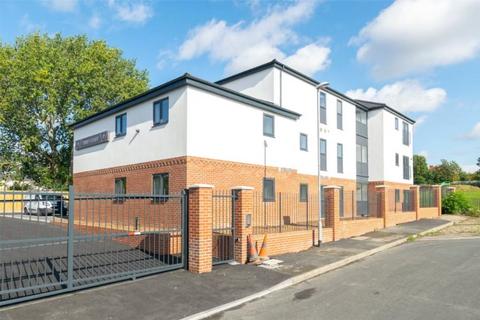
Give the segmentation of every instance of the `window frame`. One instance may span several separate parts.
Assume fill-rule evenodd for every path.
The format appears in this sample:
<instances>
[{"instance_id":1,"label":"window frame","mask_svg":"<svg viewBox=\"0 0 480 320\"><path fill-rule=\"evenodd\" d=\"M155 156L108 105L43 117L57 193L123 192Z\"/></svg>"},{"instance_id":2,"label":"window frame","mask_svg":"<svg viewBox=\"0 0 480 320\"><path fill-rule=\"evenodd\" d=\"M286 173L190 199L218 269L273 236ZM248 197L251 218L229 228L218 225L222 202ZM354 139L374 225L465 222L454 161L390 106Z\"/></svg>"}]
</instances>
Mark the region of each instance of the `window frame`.
<instances>
[{"instance_id":1,"label":"window frame","mask_svg":"<svg viewBox=\"0 0 480 320\"><path fill-rule=\"evenodd\" d=\"M263 202L275 202L275 178L268 177L264 177L263 180L262 190L262 194ZM267 198L266 196L265 187L266 189L266 184L265 184L267 181L272 183L272 196Z\"/></svg>"},{"instance_id":2,"label":"window frame","mask_svg":"<svg viewBox=\"0 0 480 320\"><path fill-rule=\"evenodd\" d=\"M153 127L167 124L169 121L169 97L154 101L153 104ZM166 101L166 110L165 115L166 113L166 119L162 119L161 117L163 112L162 111L165 106L165 105L162 104ZM158 106L159 119L161 120L157 121L156 122L157 108Z\"/></svg>"},{"instance_id":3,"label":"window frame","mask_svg":"<svg viewBox=\"0 0 480 320\"><path fill-rule=\"evenodd\" d=\"M408 156L403 156L403 179L406 180L410 180L411 175L410 170L410 160Z\"/></svg>"},{"instance_id":4,"label":"window frame","mask_svg":"<svg viewBox=\"0 0 480 320\"><path fill-rule=\"evenodd\" d=\"M399 167L399 153L395 153L395 166Z\"/></svg>"},{"instance_id":5,"label":"window frame","mask_svg":"<svg viewBox=\"0 0 480 320\"><path fill-rule=\"evenodd\" d=\"M115 177L114 180L114 196L115 194L113 201L115 203L122 203L126 200L125 197L119 196L120 195L126 195L127 191L127 178L125 177ZM123 192L117 192L117 181L123 181Z\"/></svg>"},{"instance_id":6,"label":"window frame","mask_svg":"<svg viewBox=\"0 0 480 320\"><path fill-rule=\"evenodd\" d=\"M322 92L320 92L319 95L319 119L321 124L327 124L327 104L326 93Z\"/></svg>"},{"instance_id":7,"label":"window frame","mask_svg":"<svg viewBox=\"0 0 480 320\"><path fill-rule=\"evenodd\" d=\"M303 151L308 151L308 135L303 133L300 133L300 150ZM305 138L305 145L303 148L302 143L302 138Z\"/></svg>"},{"instance_id":8,"label":"window frame","mask_svg":"<svg viewBox=\"0 0 480 320\"><path fill-rule=\"evenodd\" d=\"M402 134L402 141L404 145L409 146L410 144L410 131L409 126L407 122L403 121Z\"/></svg>"},{"instance_id":9,"label":"window frame","mask_svg":"<svg viewBox=\"0 0 480 320\"><path fill-rule=\"evenodd\" d=\"M327 140L325 139L320 139L319 144L320 162L320 170L323 171L327 171L328 166L327 163ZM326 152L322 153L322 141L324 143L325 149L324 147L325 151Z\"/></svg>"},{"instance_id":10,"label":"window frame","mask_svg":"<svg viewBox=\"0 0 480 320\"><path fill-rule=\"evenodd\" d=\"M263 136L271 137L274 138L275 136L275 117L272 115L264 113L262 118L263 120ZM265 119L267 118L271 119L272 123L272 133L266 132L265 127L266 129L265 123Z\"/></svg>"},{"instance_id":11,"label":"window frame","mask_svg":"<svg viewBox=\"0 0 480 320\"><path fill-rule=\"evenodd\" d=\"M343 104L342 100L338 99L337 100L337 129L342 130L343 130ZM339 108L340 106L340 110L339 112Z\"/></svg>"},{"instance_id":12,"label":"window frame","mask_svg":"<svg viewBox=\"0 0 480 320\"><path fill-rule=\"evenodd\" d=\"M127 131L127 113L123 113L118 115L115 117L115 137L121 137L126 135ZM119 129L118 124L120 124L120 129L122 130L120 133ZM120 119L120 122L117 121Z\"/></svg>"},{"instance_id":13,"label":"window frame","mask_svg":"<svg viewBox=\"0 0 480 320\"><path fill-rule=\"evenodd\" d=\"M399 128L399 121L398 117L395 117L395 128L398 132Z\"/></svg>"},{"instance_id":14,"label":"window frame","mask_svg":"<svg viewBox=\"0 0 480 320\"><path fill-rule=\"evenodd\" d=\"M299 202L308 202L308 184L306 183L300 183L299 188Z\"/></svg>"},{"instance_id":15,"label":"window frame","mask_svg":"<svg viewBox=\"0 0 480 320\"><path fill-rule=\"evenodd\" d=\"M156 197L152 197L152 203L156 203L165 202L168 200L169 192L169 173L167 172L161 172L163 173L158 173L152 174L152 195ZM166 177L166 181L167 181L166 186L166 193L162 194L161 193L157 194L155 191L155 178L156 178L159 177L163 179ZM165 186L164 184L165 182L162 182L162 186L165 190Z\"/></svg>"},{"instance_id":16,"label":"window frame","mask_svg":"<svg viewBox=\"0 0 480 320\"><path fill-rule=\"evenodd\" d=\"M343 144L339 143L337 143L337 173L344 173L343 158L344 160L343 148ZM341 153L341 155L338 154ZM342 152L339 152L340 151Z\"/></svg>"}]
</instances>

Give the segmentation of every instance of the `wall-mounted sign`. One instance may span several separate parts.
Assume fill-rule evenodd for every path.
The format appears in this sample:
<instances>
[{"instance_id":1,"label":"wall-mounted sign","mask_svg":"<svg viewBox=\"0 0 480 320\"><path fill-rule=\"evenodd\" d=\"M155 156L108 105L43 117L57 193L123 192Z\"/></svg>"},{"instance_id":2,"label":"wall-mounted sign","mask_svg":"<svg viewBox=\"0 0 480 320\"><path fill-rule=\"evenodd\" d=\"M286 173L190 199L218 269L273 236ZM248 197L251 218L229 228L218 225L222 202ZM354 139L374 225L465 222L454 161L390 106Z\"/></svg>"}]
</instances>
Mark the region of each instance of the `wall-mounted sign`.
<instances>
[{"instance_id":1,"label":"wall-mounted sign","mask_svg":"<svg viewBox=\"0 0 480 320\"><path fill-rule=\"evenodd\" d=\"M76 150L80 150L97 145L108 142L108 131L105 131L100 133L75 141L75 148Z\"/></svg>"}]
</instances>

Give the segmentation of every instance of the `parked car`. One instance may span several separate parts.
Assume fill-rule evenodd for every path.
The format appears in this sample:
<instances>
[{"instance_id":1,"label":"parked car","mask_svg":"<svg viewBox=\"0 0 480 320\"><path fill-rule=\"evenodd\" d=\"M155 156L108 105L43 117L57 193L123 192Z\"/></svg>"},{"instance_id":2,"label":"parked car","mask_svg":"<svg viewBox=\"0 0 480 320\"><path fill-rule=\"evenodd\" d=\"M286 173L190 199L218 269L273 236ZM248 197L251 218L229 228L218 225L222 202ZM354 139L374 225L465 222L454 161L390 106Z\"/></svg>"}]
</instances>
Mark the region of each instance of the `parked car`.
<instances>
[{"instance_id":1,"label":"parked car","mask_svg":"<svg viewBox=\"0 0 480 320\"><path fill-rule=\"evenodd\" d=\"M27 194L23 196L24 206L24 214L49 215L54 214L52 215L64 216L68 215L68 207L66 202L64 198L61 194Z\"/></svg>"}]
</instances>

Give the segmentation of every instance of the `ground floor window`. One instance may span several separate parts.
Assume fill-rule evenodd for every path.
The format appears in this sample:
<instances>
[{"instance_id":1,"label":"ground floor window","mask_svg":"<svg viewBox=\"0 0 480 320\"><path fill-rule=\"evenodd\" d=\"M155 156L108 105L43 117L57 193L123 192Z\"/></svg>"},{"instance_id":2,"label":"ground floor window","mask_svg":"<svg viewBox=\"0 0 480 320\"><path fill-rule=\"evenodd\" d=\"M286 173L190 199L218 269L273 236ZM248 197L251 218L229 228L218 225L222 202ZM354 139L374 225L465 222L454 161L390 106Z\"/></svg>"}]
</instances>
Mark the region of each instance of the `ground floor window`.
<instances>
[{"instance_id":1,"label":"ground floor window","mask_svg":"<svg viewBox=\"0 0 480 320\"><path fill-rule=\"evenodd\" d=\"M300 202L307 202L308 200L308 184L300 184Z\"/></svg>"},{"instance_id":2,"label":"ground floor window","mask_svg":"<svg viewBox=\"0 0 480 320\"><path fill-rule=\"evenodd\" d=\"M114 192L116 196L115 201L118 202L122 202L126 199L123 197L117 195L122 195L126 194L126 177L121 177L119 178L115 178L115 192Z\"/></svg>"},{"instance_id":3,"label":"ground floor window","mask_svg":"<svg viewBox=\"0 0 480 320\"><path fill-rule=\"evenodd\" d=\"M275 180L272 178L264 178L263 183L263 201L266 202L270 202L275 201Z\"/></svg>"},{"instance_id":4,"label":"ground floor window","mask_svg":"<svg viewBox=\"0 0 480 320\"><path fill-rule=\"evenodd\" d=\"M162 173L158 174L154 174L153 177L152 190L154 195L163 195L165 196L169 194L169 174L167 173ZM160 201L164 201L168 198L167 197L161 198L163 197L155 197L153 200L156 202Z\"/></svg>"},{"instance_id":5,"label":"ground floor window","mask_svg":"<svg viewBox=\"0 0 480 320\"><path fill-rule=\"evenodd\" d=\"M357 215L363 216L368 215L368 183L364 182L357 182L356 189Z\"/></svg>"}]
</instances>

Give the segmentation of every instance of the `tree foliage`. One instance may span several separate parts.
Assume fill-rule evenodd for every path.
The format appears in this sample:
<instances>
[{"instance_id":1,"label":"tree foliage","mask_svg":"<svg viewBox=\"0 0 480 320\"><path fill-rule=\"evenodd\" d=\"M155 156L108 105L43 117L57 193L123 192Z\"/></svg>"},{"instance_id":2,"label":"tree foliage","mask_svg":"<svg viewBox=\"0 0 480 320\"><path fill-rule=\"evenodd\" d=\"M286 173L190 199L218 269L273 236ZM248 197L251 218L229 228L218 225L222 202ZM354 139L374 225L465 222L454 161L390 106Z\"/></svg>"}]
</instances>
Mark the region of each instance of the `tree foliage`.
<instances>
[{"instance_id":1,"label":"tree foliage","mask_svg":"<svg viewBox=\"0 0 480 320\"><path fill-rule=\"evenodd\" d=\"M426 184L430 182L431 181L431 177L427 163L426 159L424 156L420 155L414 155L413 158L414 183L415 184Z\"/></svg>"},{"instance_id":2,"label":"tree foliage","mask_svg":"<svg viewBox=\"0 0 480 320\"><path fill-rule=\"evenodd\" d=\"M148 89L148 73L144 70L136 70L135 61L123 58L120 50L109 46L103 41L89 41L86 36L63 37L59 34L51 36L34 33L17 39L13 45L0 43L0 164L4 174L13 174L23 177L28 177L45 186L54 187L64 186L69 182L72 147L72 131L68 128L69 124Z\"/></svg>"}]
</instances>

